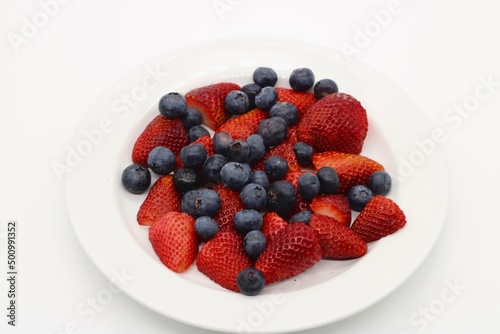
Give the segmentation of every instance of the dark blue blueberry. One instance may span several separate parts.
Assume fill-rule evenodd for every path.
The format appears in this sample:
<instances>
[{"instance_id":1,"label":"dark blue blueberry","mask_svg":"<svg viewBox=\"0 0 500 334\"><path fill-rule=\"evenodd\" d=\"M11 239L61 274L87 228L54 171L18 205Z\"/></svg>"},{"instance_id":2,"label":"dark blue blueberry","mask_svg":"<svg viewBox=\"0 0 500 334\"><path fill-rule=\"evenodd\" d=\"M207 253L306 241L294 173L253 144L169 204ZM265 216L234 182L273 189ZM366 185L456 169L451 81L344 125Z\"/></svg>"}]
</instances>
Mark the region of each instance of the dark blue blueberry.
<instances>
[{"instance_id":1,"label":"dark blue blueberry","mask_svg":"<svg viewBox=\"0 0 500 334\"><path fill-rule=\"evenodd\" d=\"M301 211L290 218L290 223L297 222L301 222L307 224L309 224L312 215L311 211L303 210L305 211Z\"/></svg>"},{"instance_id":2,"label":"dark blue blueberry","mask_svg":"<svg viewBox=\"0 0 500 334\"><path fill-rule=\"evenodd\" d=\"M220 172L222 168L227 162L227 160L225 156L216 153L208 157L205 162L203 166L203 175L206 181L212 183L220 183L221 181L220 176Z\"/></svg>"},{"instance_id":3,"label":"dark blue blueberry","mask_svg":"<svg viewBox=\"0 0 500 334\"><path fill-rule=\"evenodd\" d=\"M193 142L200 138L204 136L210 136L210 134L208 130L204 127L200 125L195 125L189 129L188 134L190 142Z\"/></svg>"},{"instance_id":4,"label":"dark blue blueberry","mask_svg":"<svg viewBox=\"0 0 500 334\"><path fill-rule=\"evenodd\" d=\"M259 294L263 289L265 285L265 278L262 272L257 269L253 267L248 267L250 268L245 269L238 273L236 281L237 281L237 285L240 292L245 295L250 296L254 296Z\"/></svg>"},{"instance_id":5,"label":"dark blue blueberry","mask_svg":"<svg viewBox=\"0 0 500 334\"><path fill-rule=\"evenodd\" d=\"M136 194L140 194L146 191L149 187L151 183L151 175L150 171L146 167L136 164L131 164L123 170L121 178L123 186L131 193Z\"/></svg>"},{"instance_id":6,"label":"dark blue blueberry","mask_svg":"<svg viewBox=\"0 0 500 334\"><path fill-rule=\"evenodd\" d=\"M219 227L216 221L212 218L208 216L200 216L202 217L198 217L195 221L194 227L197 234L201 239L205 240L209 240L219 231Z\"/></svg>"},{"instance_id":7,"label":"dark blue blueberry","mask_svg":"<svg viewBox=\"0 0 500 334\"><path fill-rule=\"evenodd\" d=\"M299 68L294 70L293 70L291 74L289 79L289 83L292 89L296 91L306 91L313 87L315 81L315 77L311 69L307 68Z\"/></svg>"},{"instance_id":8,"label":"dark blue blueberry","mask_svg":"<svg viewBox=\"0 0 500 334\"><path fill-rule=\"evenodd\" d=\"M283 179L287 173L289 168L288 163L285 159L280 156L269 156L264 162L264 170L270 179L275 180Z\"/></svg>"},{"instance_id":9,"label":"dark blue blueberry","mask_svg":"<svg viewBox=\"0 0 500 334\"><path fill-rule=\"evenodd\" d=\"M336 193L340 185L340 181L337 173L335 169L328 166L326 166L319 169L316 174L320 182L320 189L321 193L328 194L332 194Z\"/></svg>"},{"instance_id":10,"label":"dark blue blueberry","mask_svg":"<svg viewBox=\"0 0 500 334\"><path fill-rule=\"evenodd\" d=\"M184 96L176 92L172 92L165 95L160 99L159 104L159 110L161 114L169 118L173 119L182 117L186 114L187 110L187 104L186 100Z\"/></svg>"},{"instance_id":11,"label":"dark blue blueberry","mask_svg":"<svg viewBox=\"0 0 500 334\"><path fill-rule=\"evenodd\" d=\"M255 101L255 96L260 92L261 88L260 86L254 83L250 83L245 85L241 87L241 91L245 93L246 93L247 96L249 101L249 108L247 109L251 110L256 108Z\"/></svg>"},{"instance_id":12,"label":"dark blue blueberry","mask_svg":"<svg viewBox=\"0 0 500 334\"><path fill-rule=\"evenodd\" d=\"M203 145L199 144L189 144L191 145L184 146L181 150L179 156L181 162L187 167L194 167L202 165L205 161L207 157L207 150Z\"/></svg>"},{"instance_id":13,"label":"dark blue blueberry","mask_svg":"<svg viewBox=\"0 0 500 334\"><path fill-rule=\"evenodd\" d=\"M171 173L174 169L176 165L176 157L174 153L168 148L163 146L156 147L149 153L147 161L148 166L155 174L160 175L166 175Z\"/></svg>"},{"instance_id":14,"label":"dark blue blueberry","mask_svg":"<svg viewBox=\"0 0 500 334\"><path fill-rule=\"evenodd\" d=\"M202 178L200 173L196 169L188 167L179 167L174 173L173 182L174 180L174 185L177 190L182 193L198 188L202 182Z\"/></svg>"},{"instance_id":15,"label":"dark blue blueberry","mask_svg":"<svg viewBox=\"0 0 500 334\"><path fill-rule=\"evenodd\" d=\"M203 124L202 123L202 118L200 113L195 109L191 108L187 108L186 112L180 119L184 126L186 130L188 130L194 126Z\"/></svg>"},{"instance_id":16,"label":"dark blue blueberry","mask_svg":"<svg viewBox=\"0 0 500 334\"><path fill-rule=\"evenodd\" d=\"M230 92L229 92L225 99L225 111L232 115L239 115L243 114L248 111L249 107L249 99L247 95L243 92L239 90L235 90Z\"/></svg>"},{"instance_id":17,"label":"dark blue blueberry","mask_svg":"<svg viewBox=\"0 0 500 334\"><path fill-rule=\"evenodd\" d=\"M249 232L253 230L260 230L263 223L263 219L261 214L257 211L253 209L245 209L237 212L234 217L233 221L236 231L242 235L246 235Z\"/></svg>"},{"instance_id":18,"label":"dark blue blueberry","mask_svg":"<svg viewBox=\"0 0 500 334\"><path fill-rule=\"evenodd\" d=\"M250 166L246 163L232 162L227 162L222 168L220 172L220 176L222 183L231 189L235 190L239 190L243 188L249 181L250 175L252 171Z\"/></svg>"},{"instance_id":19,"label":"dark blue blueberry","mask_svg":"<svg viewBox=\"0 0 500 334\"><path fill-rule=\"evenodd\" d=\"M224 155L226 155L228 146L233 140L231 136L226 132L219 132L214 135L213 139L213 143L215 152Z\"/></svg>"},{"instance_id":20,"label":"dark blue blueberry","mask_svg":"<svg viewBox=\"0 0 500 334\"><path fill-rule=\"evenodd\" d=\"M274 70L268 67L259 67L254 71L253 76L253 80L258 86L263 87L269 86L274 87L277 82L278 79L277 74Z\"/></svg>"},{"instance_id":21,"label":"dark blue blueberry","mask_svg":"<svg viewBox=\"0 0 500 334\"><path fill-rule=\"evenodd\" d=\"M384 196L388 194L391 188L392 182L390 175L387 172L383 171L377 171L372 174L369 180L369 186L368 186L372 191L374 195L380 195Z\"/></svg>"},{"instance_id":22,"label":"dark blue blueberry","mask_svg":"<svg viewBox=\"0 0 500 334\"><path fill-rule=\"evenodd\" d=\"M262 88L260 92L256 95L255 99L255 103L256 107L266 111L269 111L273 105L277 102L278 97L278 93L274 87L267 86L267 87Z\"/></svg>"},{"instance_id":23,"label":"dark blue blueberry","mask_svg":"<svg viewBox=\"0 0 500 334\"><path fill-rule=\"evenodd\" d=\"M310 201L320 193L320 183L318 178L315 174L311 173L305 173L299 176L298 183L298 191L302 199L307 202Z\"/></svg>"},{"instance_id":24,"label":"dark blue blueberry","mask_svg":"<svg viewBox=\"0 0 500 334\"><path fill-rule=\"evenodd\" d=\"M256 260L266 247L267 243L266 236L259 230L252 230L245 235L243 243L243 247L246 253L252 260Z\"/></svg>"},{"instance_id":25,"label":"dark blue blueberry","mask_svg":"<svg viewBox=\"0 0 500 334\"><path fill-rule=\"evenodd\" d=\"M280 117L271 117L260 122L258 126L257 132L263 139L265 145L269 147L270 146L275 146L282 142L286 137L288 133L288 128L286 123L284 119Z\"/></svg>"},{"instance_id":26,"label":"dark blue blueberry","mask_svg":"<svg viewBox=\"0 0 500 334\"><path fill-rule=\"evenodd\" d=\"M227 156L228 161L245 162L247 161L250 151L249 145L244 141L242 140L236 139L238 140L234 140L228 145L226 153L226 158Z\"/></svg>"},{"instance_id":27,"label":"dark blue blueberry","mask_svg":"<svg viewBox=\"0 0 500 334\"><path fill-rule=\"evenodd\" d=\"M248 162L251 164L261 160L264 156L266 152L266 149L262 136L261 136L257 134L252 134L254 135L250 135L246 140L247 145L248 143L249 149Z\"/></svg>"},{"instance_id":28,"label":"dark blue blueberry","mask_svg":"<svg viewBox=\"0 0 500 334\"><path fill-rule=\"evenodd\" d=\"M298 142L294 144L294 151L296 155L297 159L298 162L301 166L306 167L312 164L312 160L313 148L309 145L304 142Z\"/></svg>"},{"instance_id":29,"label":"dark blue blueberry","mask_svg":"<svg viewBox=\"0 0 500 334\"><path fill-rule=\"evenodd\" d=\"M251 183L255 183L261 185L263 188L267 190L269 187L269 179L267 175L264 171L256 170L251 173L249 182Z\"/></svg>"},{"instance_id":30,"label":"dark blue blueberry","mask_svg":"<svg viewBox=\"0 0 500 334\"><path fill-rule=\"evenodd\" d=\"M265 188L258 184L254 183L249 183L243 187L240 193L240 197L243 203L247 209L263 210L267 203L267 192Z\"/></svg>"},{"instance_id":31,"label":"dark blue blueberry","mask_svg":"<svg viewBox=\"0 0 500 334\"><path fill-rule=\"evenodd\" d=\"M352 210L360 212L373 197L372 191L367 187L363 185L356 185L351 188L348 194L348 200Z\"/></svg>"},{"instance_id":32,"label":"dark blue blueberry","mask_svg":"<svg viewBox=\"0 0 500 334\"><path fill-rule=\"evenodd\" d=\"M268 200L267 207L269 211L273 211L282 217L286 217L290 214L294 207L296 199L296 193L295 188L290 182L282 180L273 182L269 187L268 192Z\"/></svg>"},{"instance_id":33,"label":"dark blue blueberry","mask_svg":"<svg viewBox=\"0 0 500 334\"><path fill-rule=\"evenodd\" d=\"M207 216L211 217L215 216L218 212L221 204L221 200L217 192L211 189L199 188L201 189L194 189L187 192L183 195L181 202L181 211L186 213L190 215L195 218L203 216Z\"/></svg>"},{"instance_id":34,"label":"dark blue blueberry","mask_svg":"<svg viewBox=\"0 0 500 334\"><path fill-rule=\"evenodd\" d=\"M339 92L338 91L338 87L336 83L333 80L329 79L322 79L317 82L314 86L313 90L316 98L318 100L328 95Z\"/></svg>"},{"instance_id":35,"label":"dark blue blueberry","mask_svg":"<svg viewBox=\"0 0 500 334\"><path fill-rule=\"evenodd\" d=\"M272 107L269 112L270 117L279 117L283 118L288 126L292 125L297 122L299 114L298 110L295 105L289 102L279 102L272 106Z\"/></svg>"}]
</instances>

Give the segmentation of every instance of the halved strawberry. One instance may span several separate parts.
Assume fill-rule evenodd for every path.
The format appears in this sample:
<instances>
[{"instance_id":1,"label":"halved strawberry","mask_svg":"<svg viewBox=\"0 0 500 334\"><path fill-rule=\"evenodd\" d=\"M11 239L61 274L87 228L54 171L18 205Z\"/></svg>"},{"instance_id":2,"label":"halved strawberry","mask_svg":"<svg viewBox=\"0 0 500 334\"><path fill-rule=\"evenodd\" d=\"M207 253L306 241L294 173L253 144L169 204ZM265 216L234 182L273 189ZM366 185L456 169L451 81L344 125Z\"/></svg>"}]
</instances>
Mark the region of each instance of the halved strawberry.
<instances>
[{"instance_id":1,"label":"halved strawberry","mask_svg":"<svg viewBox=\"0 0 500 334\"><path fill-rule=\"evenodd\" d=\"M252 262L243 249L243 237L235 231L219 231L216 235L205 244L200 251L196 260L196 264L199 271L224 288L237 292L239 291L236 279L239 272L251 266Z\"/></svg>"},{"instance_id":2,"label":"halved strawberry","mask_svg":"<svg viewBox=\"0 0 500 334\"><path fill-rule=\"evenodd\" d=\"M287 102L291 103L297 107L299 114L299 120L303 116L308 109L316 102L316 98L314 94L310 92L303 92L295 91L291 89L279 87L274 87L278 93L278 102Z\"/></svg>"},{"instance_id":3,"label":"halved strawberry","mask_svg":"<svg viewBox=\"0 0 500 334\"><path fill-rule=\"evenodd\" d=\"M311 210L310 205L310 203L303 200L298 190L298 181L300 176L306 172L302 172L300 171L298 172L288 172L284 179L289 182L295 187L296 193L296 200L294 208L292 211L291 215L293 215L301 211L305 210L309 211Z\"/></svg>"},{"instance_id":4,"label":"halved strawberry","mask_svg":"<svg viewBox=\"0 0 500 334\"><path fill-rule=\"evenodd\" d=\"M215 153L213 144L213 140L212 137L208 136L204 136L199 138L195 141L191 143L194 144L200 144L204 146L207 152L207 158Z\"/></svg>"},{"instance_id":5,"label":"halved strawberry","mask_svg":"<svg viewBox=\"0 0 500 334\"><path fill-rule=\"evenodd\" d=\"M260 109L255 109L248 112L230 119L217 128L216 133L221 132L227 132L233 139L237 139L246 140L248 136L249 136L257 132L257 128L261 121L269 117L268 113Z\"/></svg>"},{"instance_id":6,"label":"halved strawberry","mask_svg":"<svg viewBox=\"0 0 500 334\"><path fill-rule=\"evenodd\" d=\"M188 269L195 260L198 253L198 238L194 228L194 218L184 213L172 211L154 221L149 230L149 238L153 248L162 263L175 272L182 272Z\"/></svg>"},{"instance_id":7,"label":"halved strawberry","mask_svg":"<svg viewBox=\"0 0 500 334\"><path fill-rule=\"evenodd\" d=\"M144 201L141 205L137 214L137 220L139 224L149 226L157 219L171 211L180 211L180 205L181 197L174 185L173 179L173 175L169 174L161 177L154 183Z\"/></svg>"},{"instance_id":8,"label":"halved strawberry","mask_svg":"<svg viewBox=\"0 0 500 334\"><path fill-rule=\"evenodd\" d=\"M221 200L221 205L218 213L214 218L219 226L219 230L234 230L234 225L233 220L236 213L245 208L238 191L232 190L222 185L215 185L213 188L218 194Z\"/></svg>"},{"instance_id":9,"label":"halved strawberry","mask_svg":"<svg viewBox=\"0 0 500 334\"><path fill-rule=\"evenodd\" d=\"M269 241L272 236L278 231L282 229L287 226L287 222L280 217L277 213L272 211L267 211L263 216L263 222L262 226L261 231L266 237L267 240Z\"/></svg>"},{"instance_id":10,"label":"halved strawberry","mask_svg":"<svg viewBox=\"0 0 500 334\"><path fill-rule=\"evenodd\" d=\"M350 226L351 222L352 214L351 208L348 200L346 196L342 194L326 195L323 194L314 198L310 205L311 210L316 214L320 214L332 217L345 226Z\"/></svg>"},{"instance_id":11,"label":"halved strawberry","mask_svg":"<svg viewBox=\"0 0 500 334\"><path fill-rule=\"evenodd\" d=\"M264 170L264 161L271 156L280 156L285 159L288 163L288 173L294 172L298 172L302 169L298 163L296 155L293 149L293 145L287 142L283 142L278 145L273 147L267 151L265 155L260 161L253 165L253 170Z\"/></svg>"},{"instance_id":12,"label":"halved strawberry","mask_svg":"<svg viewBox=\"0 0 500 334\"><path fill-rule=\"evenodd\" d=\"M307 143L319 152L326 151L337 151L356 154L360 154L368 129L368 123L366 111L358 100L347 94L341 93L334 93L321 99L311 106L303 116L298 127L298 136L299 140Z\"/></svg>"},{"instance_id":13,"label":"halved strawberry","mask_svg":"<svg viewBox=\"0 0 500 334\"><path fill-rule=\"evenodd\" d=\"M384 196L375 195L368 203L353 222L352 226L352 230L362 237L367 243L374 241L391 234L403 227L406 223L406 217L404 213L394 201Z\"/></svg>"},{"instance_id":14,"label":"halved strawberry","mask_svg":"<svg viewBox=\"0 0 500 334\"><path fill-rule=\"evenodd\" d=\"M313 214L309 223L310 228L313 230L322 248L324 258L345 259L357 258L363 256L367 251L367 243L357 234L353 230L331 217L319 214Z\"/></svg>"},{"instance_id":15,"label":"halved strawberry","mask_svg":"<svg viewBox=\"0 0 500 334\"><path fill-rule=\"evenodd\" d=\"M202 117L202 123L208 126L210 129L214 130L228 119L230 115L225 110L225 99L228 93L234 90L239 90L240 86L233 83L223 82L197 88L186 93L185 96L188 106L199 111Z\"/></svg>"},{"instance_id":16,"label":"halved strawberry","mask_svg":"<svg viewBox=\"0 0 500 334\"><path fill-rule=\"evenodd\" d=\"M338 152L332 151L326 152L313 154L313 164L316 170L326 166L329 166L335 169L339 177L340 185L338 192L346 194L354 185L364 185L368 186L370 176L376 171L384 170L384 167L379 163L371 159L361 155Z\"/></svg>"},{"instance_id":17,"label":"halved strawberry","mask_svg":"<svg viewBox=\"0 0 500 334\"><path fill-rule=\"evenodd\" d=\"M133 162L147 167L147 158L152 149L158 146L164 146L168 148L176 155L178 155L181 149L189 143L188 135L182 123L179 119L169 119L162 115L158 115L149 123L137 139L134 145L132 153L132 158Z\"/></svg>"},{"instance_id":18,"label":"halved strawberry","mask_svg":"<svg viewBox=\"0 0 500 334\"><path fill-rule=\"evenodd\" d=\"M291 223L282 229L277 231L271 238L265 249L255 263L255 267L264 273L266 284L271 284L275 282L281 281L299 274L319 262L322 256L322 249L314 233L310 227L303 223Z\"/></svg>"}]
</instances>

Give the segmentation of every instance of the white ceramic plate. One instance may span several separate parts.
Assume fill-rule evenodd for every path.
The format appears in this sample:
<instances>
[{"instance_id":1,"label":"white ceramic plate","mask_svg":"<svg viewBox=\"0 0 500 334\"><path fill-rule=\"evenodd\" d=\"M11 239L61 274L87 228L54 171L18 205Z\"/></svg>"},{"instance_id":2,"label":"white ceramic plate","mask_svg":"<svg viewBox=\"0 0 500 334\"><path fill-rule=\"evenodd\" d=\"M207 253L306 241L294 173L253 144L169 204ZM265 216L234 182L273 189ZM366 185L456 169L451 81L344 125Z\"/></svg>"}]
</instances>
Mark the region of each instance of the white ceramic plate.
<instances>
[{"instance_id":1,"label":"white ceramic plate","mask_svg":"<svg viewBox=\"0 0 500 334\"><path fill-rule=\"evenodd\" d=\"M446 208L448 185L444 155L439 146L431 143L432 126L412 100L388 79L357 62L346 62L342 55L331 50L297 41L249 38L234 40L222 40L188 47L152 60L120 80L97 101L81 124L70 147L65 178L67 206L76 235L92 260L108 278L113 279L116 272L123 271L134 278L122 287L129 296L156 312L190 325L223 332L287 332L307 329L331 323L358 313L382 299L404 282L425 259L440 232ZM270 66L279 73L278 86L288 86L287 77L296 67L309 67L316 73L316 79L332 78L339 84L340 91L354 95L366 107L369 117L369 131L362 154L381 162L393 176L393 188L389 196L398 203L407 215L408 224L395 234L372 243L366 256L350 261L322 261L304 273L292 279L266 287L259 296L249 297L225 290L198 272L194 265L184 274L175 274L161 264L151 248L147 235L148 227L138 226L135 219L138 208L145 196L128 194L122 187L120 179L123 168L131 163L131 150L135 139L157 112L156 103L162 95L171 91L183 92L201 85L223 81L231 81L241 84L250 83L253 70L259 66Z\"/></svg>"}]
</instances>

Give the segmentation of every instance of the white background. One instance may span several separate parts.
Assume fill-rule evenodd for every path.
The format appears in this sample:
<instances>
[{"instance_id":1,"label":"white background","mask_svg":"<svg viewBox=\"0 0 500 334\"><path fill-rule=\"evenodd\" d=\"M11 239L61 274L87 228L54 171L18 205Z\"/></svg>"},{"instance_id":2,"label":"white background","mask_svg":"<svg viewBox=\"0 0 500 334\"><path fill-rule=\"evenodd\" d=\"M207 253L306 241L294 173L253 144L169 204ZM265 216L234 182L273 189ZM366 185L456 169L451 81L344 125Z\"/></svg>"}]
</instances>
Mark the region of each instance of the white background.
<instances>
[{"instance_id":1,"label":"white background","mask_svg":"<svg viewBox=\"0 0 500 334\"><path fill-rule=\"evenodd\" d=\"M376 22L374 14L391 6L389 0L329 1L200 0L194 1L116 1L60 1L47 22L38 21L39 27L27 32L27 21L33 22L49 1L0 1L0 177L0 231L1 235L0 267L5 268L6 255L5 236L7 221L12 218L19 222L18 327L7 326L6 311L0 312L0 333L201 333L205 331L175 322L153 312L120 293L89 321L76 312L77 307L108 287L108 282L83 252L72 230L66 210L63 186L52 169L53 161L64 161L72 135L93 102L126 74L156 56L185 45L216 38L246 36L272 36L299 39L340 51L348 45L357 48L353 56L389 78L416 101L436 126L445 130L447 139L442 143L449 166L450 183L448 209L441 236L426 261L408 281L378 304L350 318L307 333L382 333L386 334L421 333L499 333L498 315L500 311L500 271L498 267L500 228L495 209L498 205L498 162L497 155L500 91L499 5L493 0L460 1L402 0L386 26L373 33L366 45L360 44L359 32ZM472 99L482 77L497 83L489 96L461 116L447 111ZM5 311L7 286L2 274L0 289L0 308ZM224 12L213 7L216 3L229 5ZM448 284L461 287L453 293ZM446 115L455 117L453 122L445 119Z\"/></svg>"}]
</instances>

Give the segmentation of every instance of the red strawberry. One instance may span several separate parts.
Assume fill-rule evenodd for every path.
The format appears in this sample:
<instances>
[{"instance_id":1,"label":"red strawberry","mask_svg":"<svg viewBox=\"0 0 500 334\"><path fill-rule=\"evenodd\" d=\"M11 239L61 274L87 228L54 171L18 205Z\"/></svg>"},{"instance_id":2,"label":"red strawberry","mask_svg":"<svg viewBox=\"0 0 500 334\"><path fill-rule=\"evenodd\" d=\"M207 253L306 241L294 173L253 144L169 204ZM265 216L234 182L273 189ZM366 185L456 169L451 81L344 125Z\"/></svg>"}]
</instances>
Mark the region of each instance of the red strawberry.
<instances>
[{"instance_id":1,"label":"red strawberry","mask_svg":"<svg viewBox=\"0 0 500 334\"><path fill-rule=\"evenodd\" d=\"M403 227L406 223L406 218L404 213L396 203L387 197L377 195L372 198L354 221L352 226L352 230L362 237L367 243L374 241L391 234Z\"/></svg>"},{"instance_id":2,"label":"red strawberry","mask_svg":"<svg viewBox=\"0 0 500 334\"><path fill-rule=\"evenodd\" d=\"M149 230L149 238L155 252L158 256L161 262L174 272L184 272L194 262L198 253L198 238L194 228L194 218L184 213L172 211L154 221Z\"/></svg>"},{"instance_id":3,"label":"red strawberry","mask_svg":"<svg viewBox=\"0 0 500 334\"><path fill-rule=\"evenodd\" d=\"M218 193L221 200L221 205L218 214L214 218L218 224L220 230L225 230L227 229L234 230L233 220L236 213L245 208L238 191L232 190L222 185L216 185L212 188Z\"/></svg>"},{"instance_id":4,"label":"red strawberry","mask_svg":"<svg viewBox=\"0 0 500 334\"><path fill-rule=\"evenodd\" d=\"M243 250L243 237L234 231L220 231L203 246L196 260L196 264L199 271L224 288L237 292L239 291L236 281L237 276L239 272L251 266L252 262Z\"/></svg>"},{"instance_id":5,"label":"red strawberry","mask_svg":"<svg viewBox=\"0 0 500 334\"><path fill-rule=\"evenodd\" d=\"M302 169L298 163L296 155L293 149L293 144L287 143L288 142L283 142L278 145L273 147L267 151L262 160L253 165L253 169L260 170L264 170L264 162L268 157L273 156L280 156L285 159L288 163L289 168L288 173L294 172L298 172Z\"/></svg>"},{"instance_id":6,"label":"red strawberry","mask_svg":"<svg viewBox=\"0 0 500 334\"><path fill-rule=\"evenodd\" d=\"M191 143L194 144L200 144L204 146L207 151L207 158L215 153L213 145L213 139L209 136L204 136L199 138L195 141Z\"/></svg>"},{"instance_id":7,"label":"red strawberry","mask_svg":"<svg viewBox=\"0 0 500 334\"><path fill-rule=\"evenodd\" d=\"M134 145L132 153L132 158L133 162L147 167L147 159L149 154L152 149L158 146L163 146L167 147L176 155L178 155L181 149L189 143L188 135L181 121L177 119L169 119L162 115L158 115L149 123L137 139Z\"/></svg>"},{"instance_id":8,"label":"red strawberry","mask_svg":"<svg viewBox=\"0 0 500 334\"><path fill-rule=\"evenodd\" d=\"M351 222L352 214L351 208L348 200L346 196L342 194L326 195L323 194L314 198L310 205L311 210L316 214L320 214L335 218L340 223L345 226L350 226Z\"/></svg>"},{"instance_id":9,"label":"red strawberry","mask_svg":"<svg viewBox=\"0 0 500 334\"><path fill-rule=\"evenodd\" d=\"M141 205L137 214L137 220L139 224L149 226L157 219L162 216L171 211L180 211L180 203L181 197L174 185L173 179L173 175L167 175L159 178L152 186L144 201Z\"/></svg>"},{"instance_id":10,"label":"red strawberry","mask_svg":"<svg viewBox=\"0 0 500 334\"><path fill-rule=\"evenodd\" d=\"M263 216L263 224L261 230L261 232L265 235L267 240L269 241L272 236L278 231L282 229L287 226L287 222L281 218L278 214L272 211L268 211L270 212L266 212Z\"/></svg>"},{"instance_id":11,"label":"red strawberry","mask_svg":"<svg viewBox=\"0 0 500 334\"><path fill-rule=\"evenodd\" d=\"M307 202L302 199L298 190L298 181L300 176L306 172L288 172L284 179L289 182L295 187L296 193L296 202L293 210L292 211L292 215L293 215L301 211L307 210L309 211L311 210L310 205L311 204Z\"/></svg>"},{"instance_id":12,"label":"red strawberry","mask_svg":"<svg viewBox=\"0 0 500 334\"><path fill-rule=\"evenodd\" d=\"M353 230L331 217L319 214L313 214L309 223L310 228L313 230L322 248L324 258L344 259L357 258L363 256L367 251L367 243L357 234Z\"/></svg>"},{"instance_id":13,"label":"red strawberry","mask_svg":"<svg viewBox=\"0 0 500 334\"><path fill-rule=\"evenodd\" d=\"M314 94L310 92L301 92L290 89L285 88L275 87L275 88L278 93L278 102L287 102L291 103L296 106L299 112L299 120L303 116L308 109L316 102L316 98Z\"/></svg>"},{"instance_id":14,"label":"red strawberry","mask_svg":"<svg viewBox=\"0 0 500 334\"><path fill-rule=\"evenodd\" d=\"M270 240L262 254L260 255L255 264L255 268L259 269L265 275L266 284L271 284L275 282L283 280L299 274L319 262L322 256L322 250L320 245L311 228L303 223L291 223L282 229L276 232Z\"/></svg>"},{"instance_id":15,"label":"red strawberry","mask_svg":"<svg viewBox=\"0 0 500 334\"><path fill-rule=\"evenodd\" d=\"M229 114L225 112L225 99L228 93L234 90L239 90L240 86L236 84L224 82L222 83L218 83L194 89L185 94L185 96L188 106L197 110L201 113L203 124L207 125L210 129L214 130L229 118Z\"/></svg>"},{"instance_id":16,"label":"red strawberry","mask_svg":"<svg viewBox=\"0 0 500 334\"><path fill-rule=\"evenodd\" d=\"M321 99L311 106L303 116L298 127L298 139L310 145L318 151L339 151L349 153L358 154L361 152L364 140L367 134L368 124L366 112L358 100L349 95L342 93L333 93Z\"/></svg>"},{"instance_id":17,"label":"red strawberry","mask_svg":"<svg viewBox=\"0 0 500 334\"><path fill-rule=\"evenodd\" d=\"M369 158L359 155L330 151L314 154L313 155L313 164L316 170L317 170L325 166L329 166L335 169L339 177L340 182L339 193L347 193L353 185L368 185L369 177L376 171L384 170L384 167L379 163Z\"/></svg>"},{"instance_id":18,"label":"red strawberry","mask_svg":"<svg viewBox=\"0 0 500 334\"><path fill-rule=\"evenodd\" d=\"M284 141L286 143L288 143L292 145L295 145L299 140L298 141L297 130L298 126L295 124L293 125L288 127L288 133Z\"/></svg>"},{"instance_id":19,"label":"red strawberry","mask_svg":"<svg viewBox=\"0 0 500 334\"><path fill-rule=\"evenodd\" d=\"M260 122L269 117L268 113L260 109L256 109L230 119L221 125L216 131L216 133L221 132L227 132L233 139L237 139L246 140L248 136L249 136L257 132L257 129Z\"/></svg>"}]
</instances>

